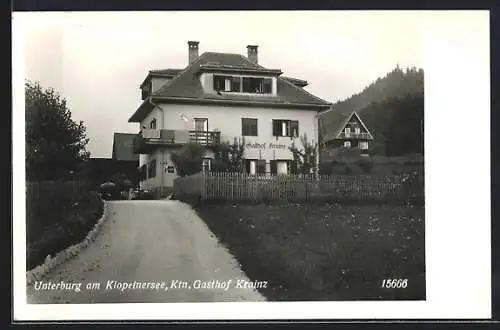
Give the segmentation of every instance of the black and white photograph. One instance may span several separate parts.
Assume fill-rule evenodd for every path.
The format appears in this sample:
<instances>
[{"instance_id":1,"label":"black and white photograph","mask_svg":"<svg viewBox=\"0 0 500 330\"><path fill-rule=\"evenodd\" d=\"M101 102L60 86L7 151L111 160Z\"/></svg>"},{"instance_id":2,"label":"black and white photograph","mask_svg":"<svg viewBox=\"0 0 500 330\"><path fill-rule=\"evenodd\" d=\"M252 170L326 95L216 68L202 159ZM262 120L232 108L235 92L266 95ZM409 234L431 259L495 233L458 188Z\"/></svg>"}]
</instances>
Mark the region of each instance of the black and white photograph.
<instances>
[{"instance_id":1,"label":"black and white photograph","mask_svg":"<svg viewBox=\"0 0 500 330\"><path fill-rule=\"evenodd\" d=\"M113 308L106 318L121 312L124 318L138 318L141 310L155 319L187 316L186 303L202 303L217 312L201 312L201 318L227 315L221 309L254 310L263 315L277 303L300 303L311 311L280 304L276 315L312 318L326 317L332 309L348 318L392 317L379 303L391 303L395 317L417 317L418 307L427 315L438 315L435 306L452 286L441 280L432 282L444 265L439 259L438 245L452 244L463 223L448 206L461 203L442 189L455 190L462 182L448 172L468 154L474 157L482 151L463 142L462 153L438 167L459 142L470 139L452 121L461 115L428 100L438 94L431 71L440 66L430 59L429 44L444 47L438 33L468 31L463 37L475 43L470 55L458 54L478 67L472 70L479 76L489 69L488 35L476 37L488 27L488 16L480 13L449 15L407 11L239 12L224 11L192 12L46 12L13 14L13 36L21 53L12 57L19 62L17 80L22 141L13 147L23 153L16 169L25 170L18 187L26 197L14 242L26 274L15 275L31 317L72 318L66 307L89 306L95 314ZM472 289L477 296L469 316L485 314L489 280ZM486 228L478 210L476 223L469 236L479 250L490 232L473 233ZM455 221L456 230L438 231ZM152 310L167 303L172 315L165 308ZM80 309L77 318L89 318ZM488 265L471 269L484 272Z\"/></svg>"}]
</instances>

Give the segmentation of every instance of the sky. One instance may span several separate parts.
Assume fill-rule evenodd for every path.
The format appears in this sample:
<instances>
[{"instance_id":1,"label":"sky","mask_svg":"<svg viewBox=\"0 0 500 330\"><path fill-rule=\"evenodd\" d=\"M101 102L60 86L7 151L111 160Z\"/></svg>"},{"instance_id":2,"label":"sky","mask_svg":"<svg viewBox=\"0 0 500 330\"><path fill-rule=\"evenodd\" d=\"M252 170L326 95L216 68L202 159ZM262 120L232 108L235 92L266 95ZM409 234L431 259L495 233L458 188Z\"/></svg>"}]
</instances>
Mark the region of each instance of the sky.
<instances>
[{"instance_id":1,"label":"sky","mask_svg":"<svg viewBox=\"0 0 500 330\"><path fill-rule=\"evenodd\" d=\"M308 80L307 91L332 103L358 93L366 86L398 65L402 67L414 66L424 68L423 35L433 21L437 24L448 20L447 26L463 27L463 20L447 18L431 12L369 11L346 12L342 11L278 12L233 12L227 11L205 12L62 12L14 13L14 37L22 37L24 46L24 73L27 79L38 82L45 88L53 88L66 99L75 121L83 121L87 128L88 148L92 157L111 157L113 132L138 133L138 123L128 123L128 119L141 103L139 86L150 69L186 67L188 59L188 40L199 41L199 53L210 51L246 54L246 45L259 45L259 63L265 67L282 70L284 75Z\"/></svg>"}]
</instances>

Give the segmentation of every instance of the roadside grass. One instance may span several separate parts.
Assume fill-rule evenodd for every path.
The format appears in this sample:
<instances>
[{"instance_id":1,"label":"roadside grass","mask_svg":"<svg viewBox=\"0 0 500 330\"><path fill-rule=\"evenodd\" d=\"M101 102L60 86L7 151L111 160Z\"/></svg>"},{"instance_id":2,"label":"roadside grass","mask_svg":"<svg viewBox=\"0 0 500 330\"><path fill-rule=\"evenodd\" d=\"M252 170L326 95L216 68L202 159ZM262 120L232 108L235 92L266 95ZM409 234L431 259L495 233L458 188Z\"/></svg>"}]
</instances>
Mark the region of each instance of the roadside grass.
<instances>
[{"instance_id":1,"label":"roadside grass","mask_svg":"<svg viewBox=\"0 0 500 330\"><path fill-rule=\"evenodd\" d=\"M424 233L424 206L364 205L316 204L258 205L198 204L194 207L199 215L241 264L244 271L251 280L269 281L269 287L258 290L271 301L338 300L425 300L425 288ZM403 288L382 288L383 279L407 279L407 286Z\"/></svg>"},{"instance_id":2,"label":"roadside grass","mask_svg":"<svg viewBox=\"0 0 500 330\"><path fill-rule=\"evenodd\" d=\"M38 199L27 198L27 242L26 261L27 271L43 263L47 255L55 256L59 252L83 240L102 215L104 205L98 194L92 191L88 191L77 195L55 203L58 207L47 208L42 205L47 199L56 196L43 196ZM44 226L37 226L37 222L44 223Z\"/></svg>"}]
</instances>

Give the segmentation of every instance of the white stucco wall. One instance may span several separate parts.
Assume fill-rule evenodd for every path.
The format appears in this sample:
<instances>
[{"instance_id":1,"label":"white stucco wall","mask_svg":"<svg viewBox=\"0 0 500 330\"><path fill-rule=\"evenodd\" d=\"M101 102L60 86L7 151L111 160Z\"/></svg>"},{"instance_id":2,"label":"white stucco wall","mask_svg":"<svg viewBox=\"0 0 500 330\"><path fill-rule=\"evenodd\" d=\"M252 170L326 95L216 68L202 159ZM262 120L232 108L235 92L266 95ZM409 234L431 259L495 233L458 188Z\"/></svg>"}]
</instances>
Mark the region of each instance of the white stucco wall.
<instances>
[{"instance_id":1,"label":"white stucco wall","mask_svg":"<svg viewBox=\"0 0 500 330\"><path fill-rule=\"evenodd\" d=\"M235 138L241 138L242 128L241 118L258 118L258 136L245 137L245 142L252 144L257 143L261 145L261 148L246 147L245 158L267 159L265 160L280 159L292 159L292 155L288 148L292 143L291 137L273 137L272 132L272 119L296 120L299 121L299 135L306 133L309 140L317 140L315 132L315 112L310 110L264 108L197 105L159 104L164 112L164 119L163 128L167 129L182 130L194 130L194 118L208 118L208 127L209 131L216 129L220 130L221 134L221 140L232 142ZM301 146L300 139L293 139L298 146ZM181 117L182 114L188 118L188 122L183 121Z\"/></svg>"},{"instance_id":2,"label":"white stucco wall","mask_svg":"<svg viewBox=\"0 0 500 330\"><path fill-rule=\"evenodd\" d=\"M292 145L293 140L298 147L302 146L299 138L281 137L273 137L272 119L295 120L299 121L299 136L306 133L310 141L317 141L317 134L315 112L310 110L265 108L198 105L164 104L158 104L163 110L163 123L161 111L156 108L145 118L141 124L147 126L154 117L157 121L157 129L188 130L194 130L194 118L208 118L208 131L218 129L221 133L221 141L227 141L232 142L235 138L241 138L242 128L242 118L258 118L258 136L245 137L245 158L250 159L264 159L269 163L270 160L293 160L292 155L288 148ZM142 182L140 186L144 189L151 189L162 185L168 187L173 186L173 180L177 177L177 173L166 173L166 166L173 165L170 155L171 149L160 149L149 155L141 155L139 164L149 163L152 159L157 158L156 177ZM188 123L182 119L181 114L188 118ZM208 152L207 157L212 156ZM253 144L255 147L248 146Z\"/></svg>"}]
</instances>

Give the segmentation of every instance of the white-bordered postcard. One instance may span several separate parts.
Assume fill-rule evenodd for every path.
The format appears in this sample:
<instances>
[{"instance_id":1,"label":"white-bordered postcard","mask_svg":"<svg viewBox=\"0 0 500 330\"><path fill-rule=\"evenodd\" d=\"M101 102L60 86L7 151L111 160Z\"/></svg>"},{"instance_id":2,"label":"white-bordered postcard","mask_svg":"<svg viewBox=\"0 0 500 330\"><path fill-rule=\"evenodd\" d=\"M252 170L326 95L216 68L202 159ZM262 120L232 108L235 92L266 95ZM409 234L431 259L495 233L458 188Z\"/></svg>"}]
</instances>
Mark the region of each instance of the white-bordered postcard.
<instances>
[{"instance_id":1,"label":"white-bordered postcard","mask_svg":"<svg viewBox=\"0 0 500 330\"><path fill-rule=\"evenodd\" d=\"M135 320L487 319L491 317L490 152L490 50L489 11L242 11L164 12L13 12L13 141L14 319L20 321Z\"/></svg>"}]
</instances>

